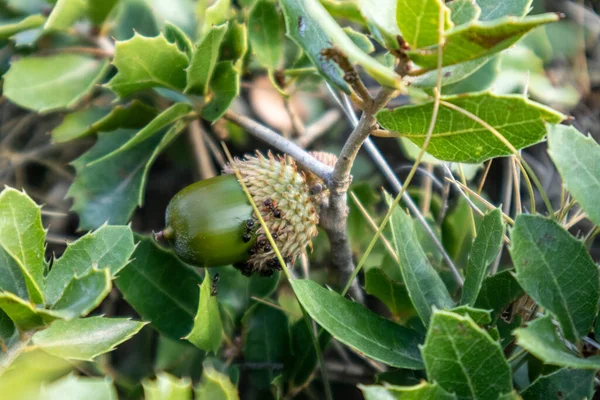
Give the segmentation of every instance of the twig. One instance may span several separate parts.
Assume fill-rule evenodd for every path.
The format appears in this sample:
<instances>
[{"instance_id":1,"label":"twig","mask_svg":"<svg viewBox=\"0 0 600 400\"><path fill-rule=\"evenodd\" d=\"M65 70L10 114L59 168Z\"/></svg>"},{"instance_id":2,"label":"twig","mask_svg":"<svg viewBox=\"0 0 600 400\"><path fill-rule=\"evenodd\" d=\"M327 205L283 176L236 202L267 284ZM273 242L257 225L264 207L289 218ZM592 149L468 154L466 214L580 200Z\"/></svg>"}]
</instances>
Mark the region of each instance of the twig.
<instances>
[{"instance_id":1,"label":"twig","mask_svg":"<svg viewBox=\"0 0 600 400\"><path fill-rule=\"evenodd\" d=\"M206 133L203 129L198 119L190 122L188 134L193 147L193 152L201 179L206 179L214 177L217 174L209 156L204 138L206 137Z\"/></svg>"}]
</instances>

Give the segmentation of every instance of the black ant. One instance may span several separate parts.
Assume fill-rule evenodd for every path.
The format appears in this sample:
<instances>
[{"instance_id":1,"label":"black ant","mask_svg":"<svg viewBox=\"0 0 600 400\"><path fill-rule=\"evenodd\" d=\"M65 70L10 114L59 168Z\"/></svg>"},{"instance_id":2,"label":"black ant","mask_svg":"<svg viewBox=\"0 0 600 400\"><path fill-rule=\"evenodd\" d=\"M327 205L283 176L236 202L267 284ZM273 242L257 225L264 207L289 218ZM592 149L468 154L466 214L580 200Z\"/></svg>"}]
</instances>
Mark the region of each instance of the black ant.
<instances>
[{"instance_id":1,"label":"black ant","mask_svg":"<svg viewBox=\"0 0 600 400\"><path fill-rule=\"evenodd\" d=\"M281 218L281 212L278 208L277 209L278 205L277 201L270 198L267 198L264 202L264 204L267 209L271 211L271 212L275 218Z\"/></svg>"},{"instance_id":2,"label":"black ant","mask_svg":"<svg viewBox=\"0 0 600 400\"><path fill-rule=\"evenodd\" d=\"M217 284L219 280L220 277L218 273L212 278L211 287L211 296L216 296L218 293L218 288Z\"/></svg>"},{"instance_id":3,"label":"black ant","mask_svg":"<svg viewBox=\"0 0 600 400\"><path fill-rule=\"evenodd\" d=\"M245 221L245 231L242 237L243 242L246 243L250 241L251 239L251 234L252 230L255 225L255 223L253 219L249 219Z\"/></svg>"}]
</instances>

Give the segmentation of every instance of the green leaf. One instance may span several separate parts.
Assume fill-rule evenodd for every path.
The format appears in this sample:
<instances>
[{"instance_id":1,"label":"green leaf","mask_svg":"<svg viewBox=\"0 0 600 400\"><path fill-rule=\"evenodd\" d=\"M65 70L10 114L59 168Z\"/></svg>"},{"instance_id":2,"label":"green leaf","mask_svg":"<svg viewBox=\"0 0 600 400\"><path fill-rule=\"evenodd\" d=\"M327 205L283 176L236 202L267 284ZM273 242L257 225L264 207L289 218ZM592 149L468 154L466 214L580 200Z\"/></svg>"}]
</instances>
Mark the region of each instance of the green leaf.
<instances>
[{"instance_id":1,"label":"green leaf","mask_svg":"<svg viewBox=\"0 0 600 400\"><path fill-rule=\"evenodd\" d=\"M36 307L32 303L22 299L11 293L3 292L0 295L0 307L4 312L13 322L16 327L21 331L27 331L44 327L64 316L57 312Z\"/></svg>"},{"instance_id":2,"label":"green leaf","mask_svg":"<svg viewBox=\"0 0 600 400\"><path fill-rule=\"evenodd\" d=\"M478 325L482 326L490 324L492 321L491 315L491 311L474 308L470 306L466 305L461 305L463 306L456 307L450 310L453 313L463 316L468 316Z\"/></svg>"},{"instance_id":3,"label":"green leaf","mask_svg":"<svg viewBox=\"0 0 600 400\"><path fill-rule=\"evenodd\" d=\"M117 392L110 378L90 377L82 377L71 374L65 377L50 383L45 383L42 387L38 400L61 400L67 397L71 400L118 400Z\"/></svg>"},{"instance_id":4,"label":"green leaf","mask_svg":"<svg viewBox=\"0 0 600 400\"><path fill-rule=\"evenodd\" d=\"M487 22L474 21L454 28L446 32L445 43L443 50L443 66L453 65L497 53L511 46L527 33L538 26L558 20L558 14L549 13L523 18L507 17ZM411 50L407 52L410 58L425 70L431 70L437 67L438 52L437 45L423 49Z\"/></svg>"},{"instance_id":5,"label":"green leaf","mask_svg":"<svg viewBox=\"0 0 600 400\"><path fill-rule=\"evenodd\" d=\"M517 344L525 349L546 364L555 365L562 367L590 370L596 370L600 369L600 356L597 355L586 358L581 358L574 354L567 348L562 339L558 334L550 316L545 316L529 322L526 328L515 329L514 334L517 338Z\"/></svg>"},{"instance_id":6,"label":"green leaf","mask_svg":"<svg viewBox=\"0 0 600 400\"><path fill-rule=\"evenodd\" d=\"M187 124L181 120L176 123L164 134L154 136L132 149L120 153L107 159L103 162L90 165L93 161L121 147L135 135L136 131L120 130L99 135L96 145L73 163L77 171L75 180L68 191L67 195L74 198L73 210L77 211L80 218L80 228L85 229L97 228L108 221L112 224L124 224L128 222L131 215L137 205L142 206L144 192L148 171L156 158L172 141Z\"/></svg>"},{"instance_id":7,"label":"green leaf","mask_svg":"<svg viewBox=\"0 0 600 400\"><path fill-rule=\"evenodd\" d=\"M371 268L365 272L365 289L367 293L376 297L386 305L392 314L396 318L401 322L407 320L415 315L415 310L406 287L403 283L392 280L381 268Z\"/></svg>"},{"instance_id":8,"label":"green leaf","mask_svg":"<svg viewBox=\"0 0 600 400\"><path fill-rule=\"evenodd\" d=\"M208 92L209 84L213 75L219 54L219 49L229 25L227 24L217 26L213 26L202 37L192 55L189 65L186 70L187 78L187 84L185 88L185 92L201 95L206 95Z\"/></svg>"},{"instance_id":9,"label":"green leaf","mask_svg":"<svg viewBox=\"0 0 600 400\"><path fill-rule=\"evenodd\" d=\"M219 372L213 368L208 366L204 366L201 380L195 390L196 400L239 400L239 396L235 387L231 382L228 376Z\"/></svg>"},{"instance_id":10,"label":"green leaf","mask_svg":"<svg viewBox=\"0 0 600 400\"><path fill-rule=\"evenodd\" d=\"M235 98L239 95L240 85L240 74L231 61L223 61L216 64L213 76L210 83L210 87L214 97L205 105L202 111L202 117L209 121L215 121L221 117L229 107Z\"/></svg>"},{"instance_id":11,"label":"green leaf","mask_svg":"<svg viewBox=\"0 0 600 400\"><path fill-rule=\"evenodd\" d=\"M70 28L76 22L85 16L88 10L88 1L84 0L58 0L52 10L48 18L44 27L44 30L49 31L64 31Z\"/></svg>"},{"instance_id":12,"label":"green leaf","mask_svg":"<svg viewBox=\"0 0 600 400\"><path fill-rule=\"evenodd\" d=\"M477 3L471 0L455 0L447 4L447 5L451 12L451 19L455 26L461 25L473 21L477 21L481 13L481 9Z\"/></svg>"},{"instance_id":13,"label":"green leaf","mask_svg":"<svg viewBox=\"0 0 600 400\"><path fill-rule=\"evenodd\" d=\"M392 213L390 223L399 260L402 277L415 308L419 316L426 326L428 325L432 314L432 307L443 309L453 307L453 302L448 291L440 277L431 265L417 238L412 219L398 206ZM387 195L388 205L392 201Z\"/></svg>"},{"instance_id":14,"label":"green leaf","mask_svg":"<svg viewBox=\"0 0 600 400\"><path fill-rule=\"evenodd\" d=\"M88 1L88 14L91 20L94 24L98 26L102 25L110 14L119 0L107 0L97 1L91 0L93 1Z\"/></svg>"},{"instance_id":15,"label":"green leaf","mask_svg":"<svg viewBox=\"0 0 600 400\"><path fill-rule=\"evenodd\" d=\"M447 97L443 99L469 112L490 125L495 129L518 150L539 142L546 133L545 122L556 123L564 119L563 115L538 103L532 102L519 95L509 95L499 96L489 93L479 93ZM510 150L486 128L469 117L442 104L439 108L439 112L427 152L439 159L446 161L472 163L479 163L491 158L513 154ZM433 109L433 102L427 104L400 107L392 110L383 110L377 113L377 120L383 128L396 132L401 136L408 138L420 147L423 145Z\"/></svg>"},{"instance_id":16,"label":"green leaf","mask_svg":"<svg viewBox=\"0 0 600 400\"><path fill-rule=\"evenodd\" d=\"M403 37L412 49L419 49L438 44L439 40L438 36L439 16L440 12L444 13L442 32L451 28L452 24L450 20L450 11L443 1L439 0L398 0L396 8L396 20Z\"/></svg>"},{"instance_id":17,"label":"green leaf","mask_svg":"<svg viewBox=\"0 0 600 400\"><path fill-rule=\"evenodd\" d=\"M542 376L535 381L526 389L521 393L522 399L527 400L545 399L558 398L568 400L592 399L593 397L595 372L588 370L575 370L563 368L551 374Z\"/></svg>"},{"instance_id":18,"label":"green leaf","mask_svg":"<svg viewBox=\"0 0 600 400\"><path fill-rule=\"evenodd\" d=\"M417 332L394 323L372 312L360 304L349 301L337 293L323 288L314 282L306 280L292 280L291 284L300 302L314 320L339 341L357 350L366 356L392 366L411 369L419 369L423 366L417 345L423 340Z\"/></svg>"},{"instance_id":19,"label":"green leaf","mask_svg":"<svg viewBox=\"0 0 600 400\"><path fill-rule=\"evenodd\" d=\"M190 105L186 103L176 103L167 109L154 118L150 123L140 130L129 140L123 145L117 149L87 164L87 166L93 166L94 164L101 163L112 157L115 157L134 148L158 133L165 128L186 116L192 109Z\"/></svg>"},{"instance_id":20,"label":"green leaf","mask_svg":"<svg viewBox=\"0 0 600 400\"><path fill-rule=\"evenodd\" d=\"M178 340L189 333L193 327L194 319L198 306L198 286L201 282L200 276L190 267L183 263L171 253L157 246L151 238L141 237L132 258L134 260L121 271L115 283L122 293L126 301L141 315L143 319L149 321L154 328L164 335L173 339Z\"/></svg>"},{"instance_id":21,"label":"green leaf","mask_svg":"<svg viewBox=\"0 0 600 400\"><path fill-rule=\"evenodd\" d=\"M92 269L84 275L73 278L64 289L61 296L51 308L57 311L67 319L71 319L77 317L86 315L97 307L111 291L112 286L110 270L106 268L100 270Z\"/></svg>"},{"instance_id":22,"label":"green leaf","mask_svg":"<svg viewBox=\"0 0 600 400\"><path fill-rule=\"evenodd\" d=\"M15 260L0 246L0 291L4 291L12 293L24 299L29 299L26 282L19 266Z\"/></svg>"},{"instance_id":23,"label":"green leaf","mask_svg":"<svg viewBox=\"0 0 600 400\"><path fill-rule=\"evenodd\" d=\"M366 23L360 11L358 6L355 1L335 0L320 0L320 2L331 15L335 18L339 20L347 20L355 23L361 26L366 26Z\"/></svg>"},{"instance_id":24,"label":"green leaf","mask_svg":"<svg viewBox=\"0 0 600 400\"><path fill-rule=\"evenodd\" d=\"M274 70L280 67L282 60L285 29L284 21L282 16L278 11L275 4L272 0L257 0L254 4L250 12L248 20L248 38L252 47L253 52L259 64L265 68Z\"/></svg>"},{"instance_id":25,"label":"green leaf","mask_svg":"<svg viewBox=\"0 0 600 400\"><path fill-rule=\"evenodd\" d=\"M42 225L40 208L28 195L6 186L0 194L0 245L3 249L4 256L9 255L19 267L24 277L29 297L33 303L44 303L43 289L44 285L43 276L45 266L44 253L45 249L44 244L46 233Z\"/></svg>"},{"instance_id":26,"label":"green leaf","mask_svg":"<svg viewBox=\"0 0 600 400\"><path fill-rule=\"evenodd\" d=\"M358 385L364 396L365 400L391 400L395 399L402 400L449 400L456 399L456 396L447 392L436 383L431 384L424 381L423 382L413 386L405 386L387 385L383 386L373 385L369 386L365 385Z\"/></svg>"},{"instance_id":27,"label":"green leaf","mask_svg":"<svg viewBox=\"0 0 600 400\"><path fill-rule=\"evenodd\" d=\"M442 68L442 78L441 83L443 88L444 87L460 82L473 75L489 62L490 57L484 57L478 59ZM437 70L433 70L410 80L412 86L423 88L432 88L437 86ZM447 90L443 89L444 94L447 94ZM449 4L455 4L453 2Z\"/></svg>"},{"instance_id":28,"label":"green leaf","mask_svg":"<svg viewBox=\"0 0 600 400\"><path fill-rule=\"evenodd\" d=\"M192 330L185 338L197 347L205 351L216 353L220 347L222 341L223 329L218 305L217 298L212 291L212 279L207 269L204 279L200 288L199 303Z\"/></svg>"},{"instance_id":29,"label":"green leaf","mask_svg":"<svg viewBox=\"0 0 600 400\"><path fill-rule=\"evenodd\" d=\"M597 161L600 157L600 146L592 137L583 135L573 127L558 125L551 125L548 132L549 153L563 180L565 188L569 191L582 207L591 221L600 227L600 207L597 200L597 195L600 191L600 165Z\"/></svg>"},{"instance_id":30,"label":"green leaf","mask_svg":"<svg viewBox=\"0 0 600 400\"><path fill-rule=\"evenodd\" d=\"M577 341L589 332L598 310L598 302L600 298L600 280L598 270L582 242L573 237L563 228L554 221L543 217L523 214L516 218L514 227L511 232L512 243L509 249L516 269L516 278L525 291L542 307L554 314L559 322L566 338L571 341Z\"/></svg>"},{"instance_id":31,"label":"green leaf","mask_svg":"<svg viewBox=\"0 0 600 400\"><path fill-rule=\"evenodd\" d=\"M224 24L230 17L232 8L231 4L231 0L215 0L210 7L206 8L204 19L202 27L202 34L204 35L208 30L214 26Z\"/></svg>"},{"instance_id":32,"label":"green leaf","mask_svg":"<svg viewBox=\"0 0 600 400\"><path fill-rule=\"evenodd\" d=\"M273 379L280 373L290 352L290 334L287 316L281 310L259 303L249 309L242 320L244 336L243 341L243 355L246 362L270 365L270 367L250 372L250 377L253 386L264 389L268 388Z\"/></svg>"},{"instance_id":33,"label":"green leaf","mask_svg":"<svg viewBox=\"0 0 600 400\"><path fill-rule=\"evenodd\" d=\"M437 310L433 315L422 351L428 378L438 383L441 387L463 399L478 399L497 398L498 394L512 391L511 371L499 344L495 341L469 317L463 317L450 312Z\"/></svg>"},{"instance_id":34,"label":"green leaf","mask_svg":"<svg viewBox=\"0 0 600 400\"><path fill-rule=\"evenodd\" d=\"M312 336L314 335L313 331L308 329L306 322L302 317L292 325L290 330L291 348L291 354L290 358L293 362L288 361L285 365L284 376L285 380L293 387L301 387L308 382L317 366L318 360L317 353L313 344ZM321 349L325 348L331 337L328 333L321 331L319 338Z\"/></svg>"},{"instance_id":35,"label":"green leaf","mask_svg":"<svg viewBox=\"0 0 600 400\"><path fill-rule=\"evenodd\" d=\"M481 309L492 310L492 315L494 320L498 318L505 309L513 302L522 296L524 292L514 277L513 270L504 270L492 276L488 276L484 280L476 300L474 306Z\"/></svg>"},{"instance_id":36,"label":"green leaf","mask_svg":"<svg viewBox=\"0 0 600 400\"><path fill-rule=\"evenodd\" d=\"M494 84L500 72L501 59L499 55L491 57L488 61L487 57L454 66L457 67L481 61L481 60L485 61L481 67L475 70L472 74L468 75L469 79L462 79L455 83L445 86L443 91L446 95L457 94L472 92L479 92L487 90ZM454 67L446 67L450 69ZM431 72L425 75L434 73Z\"/></svg>"},{"instance_id":37,"label":"green leaf","mask_svg":"<svg viewBox=\"0 0 600 400\"><path fill-rule=\"evenodd\" d=\"M368 36L358 31L357 31L350 27L344 27L343 29L346 34L364 53L369 54L374 52L375 48Z\"/></svg>"},{"instance_id":38,"label":"green leaf","mask_svg":"<svg viewBox=\"0 0 600 400\"><path fill-rule=\"evenodd\" d=\"M507 0L499 2L494 0L477 0L477 3L481 9L480 20L485 21L492 20L508 16L512 16L521 17L526 15L531 8L532 0Z\"/></svg>"},{"instance_id":39,"label":"green leaf","mask_svg":"<svg viewBox=\"0 0 600 400\"><path fill-rule=\"evenodd\" d=\"M145 126L156 117L156 110L138 100L133 100L132 102L114 107L112 110L107 108L92 108L68 114L60 125L52 131L52 141L58 143L65 142L87 136L97 132L109 132L121 128L140 128Z\"/></svg>"},{"instance_id":40,"label":"green leaf","mask_svg":"<svg viewBox=\"0 0 600 400\"><path fill-rule=\"evenodd\" d=\"M399 49L398 38L401 34L396 21L396 14L397 0L357 0L358 6L362 15L367 22L370 31L377 40L388 49Z\"/></svg>"},{"instance_id":41,"label":"green leaf","mask_svg":"<svg viewBox=\"0 0 600 400\"><path fill-rule=\"evenodd\" d=\"M52 268L46 277L45 297L48 304L53 304L61 297L62 293L74 276L82 277L94 269L107 269L113 277L127 264L134 250L133 234L129 226L109 226L105 225L94 232L90 232L76 241L69 244L61 257L54 261Z\"/></svg>"},{"instance_id":42,"label":"green leaf","mask_svg":"<svg viewBox=\"0 0 600 400\"><path fill-rule=\"evenodd\" d=\"M241 68L243 61L248 49L248 35L246 25L231 21L221 44L219 55L219 59L223 61L228 60L234 61L236 67L241 73Z\"/></svg>"},{"instance_id":43,"label":"green leaf","mask_svg":"<svg viewBox=\"0 0 600 400\"><path fill-rule=\"evenodd\" d=\"M69 359L89 361L100 355L114 350L116 346L126 341L141 330L146 323L123 318L90 317L75 319L68 321L56 321L48 328L35 334L32 339L35 346L54 356Z\"/></svg>"},{"instance_id":44,"label":"green leaf","mask_svg":"<svg viewBox=\"0 0 600 400\"><path fill-rule=\"evenodd\" d=\"M7 39L16 34L23 31L36 28L44 24L46 19L43 15L39 14L35 14L24 17L11 20L5 21L0 25L0 39Z\"/></svg>"},{"instance_id":45,"label":"green leaf","mask_svg":"<svg viewBox=\"0 0 600 400\"><path fill-rule=\"evenodd\" d=\"M59 54L46 57L24 57L12 63L11 67L4 77L4 95L13 102L23 107L39 112L45 112L72 107L82 98L87 95L104 76L108 66L108 61L95 59L87 56L72 54Z\"/></svg>"},{"instance_id":46,"label":"green leaf","mask_svg":"<svg viewBox=\"0 0 600 400\"><path fill-rule=\"evenodd\" d=\"M474 305L486 274L488 266L492 263L500 251L502 247L504 232L504 227L501 210L497 208L485 214L477 229L477 235L473 243L465 275L465 280L460 302L461 304Z\"/></svg>"},{"instance_id":47,"label":"green leaf","mask_svg":"<svg viewBox=\"0 0 600 400\"><path fill-rule=\"evenodd\" d=\"M118 41L115 46L115 55L112 63L117 68L119 72L105 85L121 97L126 97L140 90L157 87L162 87L177 91L183 90L186 85L186 76L185 69L188 65L188 57L178 49L177 45L168 41L162 34L155 37L145 37L136 33L131 39L124 41Z\"/></svg>"},{"instance_id":48,"label":"green leaf","mask_svg":"<svg viewBox=\"0 0 600 400\"><path fill-rule=\"evenodd\" d=\"M170 374L163 372L159 372L154 380L147 379L141 382L144 389L144 398L147 400L192 400L192 393L191 380L185 377L180 379Z\"/></svg>"},{"instance_id":49,"label":"green leaf","mask_svg":"<svg viewBox=\"0 0 600 400\"><path fill-rule=\"evenodd\" d=\"M164 34L166 39L170 42L176 44L179 50L187 55L190 60L194 49L194 46L191 40L186 33L182 31L179 27L167 21L164 27Z\"/></svg>"}]
</instances>

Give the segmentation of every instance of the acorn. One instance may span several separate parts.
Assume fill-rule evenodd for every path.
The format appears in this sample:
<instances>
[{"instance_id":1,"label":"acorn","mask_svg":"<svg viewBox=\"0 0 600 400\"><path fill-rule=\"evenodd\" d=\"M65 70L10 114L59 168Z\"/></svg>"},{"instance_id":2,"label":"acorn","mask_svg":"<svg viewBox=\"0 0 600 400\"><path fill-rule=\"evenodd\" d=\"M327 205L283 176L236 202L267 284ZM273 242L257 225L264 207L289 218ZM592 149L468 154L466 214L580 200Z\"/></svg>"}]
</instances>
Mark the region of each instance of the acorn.
<instances>
[{"instance_id":1,"label":"acorn","mask_svg":"<svg viewBox=\"0 0 600 400\"><path fill-rule=\"evenodd\" d=\"M269 276L281 268L275 253L248 199L234 173L234 167L239 170L242 178L284 259L291 264L307 246L312 246L311 240L317 233L318 214L316 208L323 195L323 181L318 182L311 176L309 184L305 173L298 170L295 162L290 157L276 157L269 153L267 157L258 152L255 157L236 159L225 167L224 175L194 183L176 194L167 207L166 216L166 228L161 232L179 258L187 263L201 267L212 267L235 264L245 276L257 273L262 276ZM314 185L320 185L318 190L314 190Z\"/></svg>"}]
</instances>

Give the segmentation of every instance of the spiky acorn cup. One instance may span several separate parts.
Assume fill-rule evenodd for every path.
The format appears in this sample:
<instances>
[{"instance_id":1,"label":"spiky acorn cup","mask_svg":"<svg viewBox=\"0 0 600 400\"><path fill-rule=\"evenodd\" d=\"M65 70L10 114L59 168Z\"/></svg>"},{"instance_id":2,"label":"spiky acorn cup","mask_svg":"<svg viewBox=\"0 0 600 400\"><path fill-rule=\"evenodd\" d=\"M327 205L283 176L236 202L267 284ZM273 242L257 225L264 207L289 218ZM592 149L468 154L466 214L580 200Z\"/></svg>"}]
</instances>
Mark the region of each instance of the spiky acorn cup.
<instances>
[{"instance_id":1,"label":"spiky acorn cup","mask_svg":"<svg viewBox=\"0 0 600 400\"><path fill-rule=\"evenodd\" d=\"M318 215L315 204L323 194L322 184L309 175L309 183L305 174L299 171L294 161L288 157L275 157L269 153L267 157L257 152L255 157L247 157L242 160L236 159L224 169L225 175L196 183L183 190L174 197L167 209L167 227L164 231L164 237L168 239L176 253L186 262L203 267L233 264L246 275L257 273L263 276L269 276L280 269L279 261L246 197L234 174L234 168L238 170L285 261L291 264L306 246L311 246L311 238L317 234Z\"/></svg>"}]
</instances>

